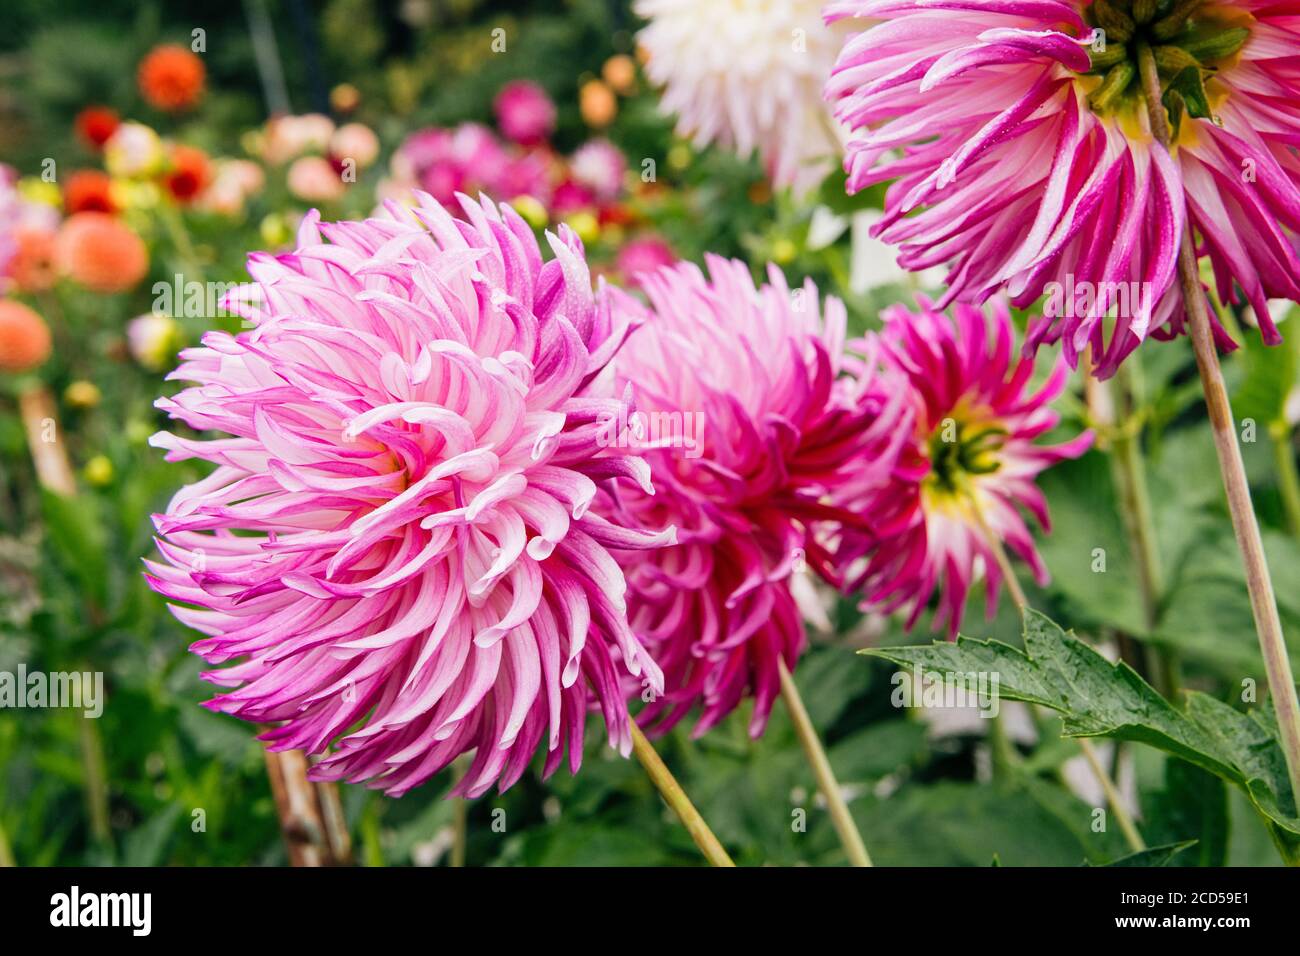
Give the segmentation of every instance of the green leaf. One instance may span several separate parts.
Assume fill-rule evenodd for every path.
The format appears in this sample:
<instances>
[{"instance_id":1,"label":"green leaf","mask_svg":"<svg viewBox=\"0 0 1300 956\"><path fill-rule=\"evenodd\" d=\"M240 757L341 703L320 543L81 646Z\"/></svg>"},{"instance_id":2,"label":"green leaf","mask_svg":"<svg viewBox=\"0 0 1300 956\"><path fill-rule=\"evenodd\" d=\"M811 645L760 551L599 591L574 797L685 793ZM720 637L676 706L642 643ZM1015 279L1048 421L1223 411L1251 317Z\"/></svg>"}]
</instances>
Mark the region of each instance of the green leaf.
<instances>
[{"instance_id":1,"label":"green leaf","mask_svg":"<svg viewBox=\"0 0 1300 956\"><path fill-rule=\"evenodd\" d=\"M1068 825L1058 812L1048 808L1020 781L996 782L992 785L950 781L911 783L885 799L864 798L849 805L876 866L987 866L996 854L1000 866L1076 866L1082 856L1100 862L1113 857L1111 837ZM1067 792L1064 796L1073 802L1077 820L1087 820L1088 808Z\"/></svg>"},{"instance_id":2,"label":"green leaf","mask_svg":"<svg viewBox=\"0 0 1300 956\"><path fill-rule=\"evenodd\" d=\"M1024 652L995 641L982 642L960 637L956 643L871 649L861 651L928 674L957 675L981 672L998 677L1000 697L1042 705L1060 713L1064 735L1082 737L1106 736L1149 744L1243 788L1258 810L1284 833L1300 836L1300 824L1291 795L1281 746L1267 710L1244 714L1204 694L1189 691L1185 710L1175 709L1123 662L1115 664L1040 613L1030 609L1024 616Z\"/></svg>"},{"instance_id":3,"label":"green leaf","mask_svg":"<svg viewBox=\"0 0 1300 956\"><path fill-rule=\"evenodd\" d=\"M106 597L107 566L107 538L104 521L96 498L91 495L65 496L47 490L42 493L42 509L48 541L59 563L76 582L87 596L102 607Z\"/></svg>"},{"instance_id":4,"label":"green leaf","mask_svg":"<svg viewBox=\"0 0 1300 956\"><path fill-rule=\"evenodd\" d=\"M1282 418L1286 399L1297 380L1297 357L1295 345L1289 340L1278 346L1265 346L1258 336L1246 335L1239 360L1243 368L1243 375L1232 396L1233 411L1238 420L1253 419L1265 426Z\"/></svg>"},{"instance_id":5,"label":"green leaf","mask_svg":"<svg viewBox=\"0 0 1300 956\"><path fill-rule=\"evenodd\" d=\"M123 865L133 867L158 866L163 862L165 852L181 812L181 807L173 803L159 810L146 822L130 833L124 840L123 853Z\"/></svg>"},{"instance_id":6,"label":"green leaf","mask_svg":"<svg viewBox=\"0 0 1300 956\"><path fill-rule=\"evenodd\" d=\"M1156 867L1169 866L1174 857L1186 849L1196 844L1195 839L1163 845L1148 848L1113 861L1103 865L1109 867Z\"/></svg>"},{"instance_id":7,"label":"green leaf","mask_svg":"<svg viewBox=\"0 0 1300 956\"><path fill-rule=\"evenodd\" d=\"M847 191L847 176L842 168L836 168L823 180L818 193L818 202L839 215L848 215L866 209L883 209L886 184L882 183L867 188L851 196Z\"/></svg>"},{"instance_id":8,"label":"green leaf","mask_svg":"<svg viewBox=\"0 0 1300 956\"><path fill-rule=\"evenodd\" d=\"M1147 840L1162 844L1172 844L1191 839L1196 843L1196 851L1179 861L1179 865L1212 866L1226 866L1229 834L1228 792L1223 780L1182 760L1170 758L1165 761L1163 788L1147 795L1144 801L1143 834Z\"/></svg>"}]
</instances>

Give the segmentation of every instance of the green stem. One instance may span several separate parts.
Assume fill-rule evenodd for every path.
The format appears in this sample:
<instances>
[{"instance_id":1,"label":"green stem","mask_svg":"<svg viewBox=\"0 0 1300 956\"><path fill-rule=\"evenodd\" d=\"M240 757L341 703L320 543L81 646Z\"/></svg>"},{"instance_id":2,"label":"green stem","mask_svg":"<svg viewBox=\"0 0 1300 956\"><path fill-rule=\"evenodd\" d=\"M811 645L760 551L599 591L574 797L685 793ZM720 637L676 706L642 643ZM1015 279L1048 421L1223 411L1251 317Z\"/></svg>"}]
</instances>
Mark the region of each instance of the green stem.
<instances>
[{"instance_id":1,"label":"green stem","mask_svg":"<svg viewBox=\"0 0 1300 956\"><path fill-rule=\"evenodd\" d=\"M1145 849L1145 845L1116 787L1097 755L1090 741L1085 738L1077 738L1080 748L1103 791L1129 846L1136 852ZM975 516L986 543L992 552L1012 599L1022 614L1028 609L1029 605L1014 569L1000 538L991 531L977 506Z\"/></svg>"},{"instance_id":2,"label":"green stem","mask_svg":"<svg viewBox=\"0 0 1300 956\"><path fill-rule=\"evenodd\" d=\"M1104 793L1123 835L1131 850L1136 853L1147 848L1124 804L1123 799L1108 773L1102 765L1098 756L1090 741L1085 738L1079 738L1078 742L1085 758L1102 787Z\"/></svg>"},{"instance_id":3,"label":"green stem","mask_svg":"<svg viewBox=\"0 0 1300 956\"><path fill-rule=\"evenodd\" d=\"M782 659L778 657L778 665L782 694L806 757L813 770L820 791L825 799L834 826L851 865L858 867L868 867L872 865L860 833L843 798L837 779L791 674Z\"/></svg>"},{"instance_id":4,"label":"green stem","mask_svg":"<svg viewBox=\"0 0 1300 956\"><path fill-rule=\"evenodd\" d=\"M7 832L4 826L2 817L0 817L0 868L11 867L16 867L16 861L8 837Z\"/></svg>"},{"instance_id":5,"label":"green stem","mask_svg":"<svg viewBox=\"0 0 1300 956\"><path fill-rule=\"evenodd\" d=\"M682 823L708 862L715 867L735 867L734 863L675 778L647 740L633 718L629 717L634 754L654 786Z\"/></svg>"},{"instance_id":6,"label":"green stem","mask_svg":"<svg viewBox=\"0 0 1300 956\"><path fill-rule=\"evenodd\" d=\"M453 797L453 840L449 862L452 867L462 868L466 866L469 801L462 797ZM468 765L467 759L463 756L455 761L452 768L453 786L463 778Z\"/></svg>"},{"instance_id":7,"label":"green stem","mask_svg":"<svg viewBox=\"0 0 1300 956\"><path fill-rule=\"evenodd\" d=\"M92 837L100 845L108 846L111 840L108 792L101 739L93 719L82 714L78 718L80 726L80 747L83 771L83 781Z\"/></svg>"},{"instance_id":8,"label":"green stem","mask_svg":"<svg viewBox=\"0 0 1300 956\"><path fill-rule=\"evenodd\" d=\"M1238 548L1241 553L1251 605L1289 777L1293 801L1300 804L1300 708L1269 569L1240 448L1231 407L1215 345L1189 224L1181 239L1178 261L1178 273L1193 349L1202 384L1215 447ZM1137 49L1152 132L1159 143L1168 148L1171 138L1162 102L1160 81L1153 52L1143 43Z\"/></svg>"},{"instance_id":9,"label":"green stem","mask_svg":"<svg viewBox=\"0 0 1300 956\"><path fill-rule=\"evenodd\" d=\"M1151 638L1159 624L1164 590L1164 578L1147 477L1147 470L1142 448L1135 356L1121 365L1116 374L1118 404L1112 442L1111 464L1121 513L1137 568L1137 578L1147 639ZM1171 649L1161 650L1147 643L1143 652L1157 689L1169 699L1175 695L1180 682L1176 657Z\"/></svg>"},{"instance_id":10,"label":"green stem","mask_svg":"<svg viewBox=\"0 0 1300 956\"><path fill-rule=\"evenodd\" d=\"M359 828L362 846L362 853L365 867L386 867L382 846L379 809L380 803L378 799L372 799L368 801L359 823Z\"/></svg>"},{"instance_id":11,"label":"green stem","mask_svg":"<svg viewBox=\"0 0 1300 956\"><path fill-rule=\"evenodd\" d=\"M1000 708L991 719L989 726L989 739L994 777L1008 777L1019 762L1019 756L1007 732L1002 712Z\"/></svg>"},{"instance_id":12,"label":"green stem","mask_svg":"<svg viewBox=\"0 0 1300 956\"><path fill-rule=\"evenodd\" d=\"M159 203L160 217L173 244L176 248L188 273L187 280L192 280L204 285L204 272L198 261L198 257L182 217L175 206L164 200ZM180 308L179 303L176 308Z\"/></svg>"}]
</instances>

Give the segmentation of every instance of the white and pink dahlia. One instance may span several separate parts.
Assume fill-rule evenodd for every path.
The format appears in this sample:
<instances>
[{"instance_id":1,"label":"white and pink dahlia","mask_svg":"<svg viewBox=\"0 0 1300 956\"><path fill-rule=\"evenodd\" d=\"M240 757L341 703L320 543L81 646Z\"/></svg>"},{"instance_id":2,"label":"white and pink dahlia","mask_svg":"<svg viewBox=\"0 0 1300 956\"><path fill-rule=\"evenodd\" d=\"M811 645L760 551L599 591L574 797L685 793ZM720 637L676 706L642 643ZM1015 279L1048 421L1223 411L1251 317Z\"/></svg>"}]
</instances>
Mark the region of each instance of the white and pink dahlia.
<instances>
[{"instance_id":1,"label":"white and pink dahlia","mask_svg":"<svg viewBox=\"0 0 1300 956\"><path fill-rule=\"evenodd\" d=\"M595 516L592 504L622 480L649 495L648 467L626 450L601 447L599 420L621 413L608 364L628 332L628 320L593 293L581 243L567 228L548 238L555 257L545 263L531 229L507 206L461 199L465 221L453 219L433 197L421 193L414 211L393 205L390 219L322 224L314 211L305 219L292 254L250 256L251 285L236 304L254 327L237 335L209 332L171 377L197 383L157 405L196 431L225 433L209 439L160 432L153 440L173 460L200 458L216 466L208 477L181 490L156 520L162 562L149 562L150 579L182 622L208 635L193 646L211 664L229 664L204 676L226 689L208 707L272 727L261 736L275 749L331 750L312 772L320 779L366 781L393 794L404 793L469 751L475 756L456 792L471 796L516 782L541 744L548 754L544 771L580 764L585 716L594 704L603 712L611 743L627 753L631 741L622 685L629 677L659 688L662 676L626 623L623 574L609 552L671 541Z\"/></svg>"},{"instance_id":2,"label":"white and pink dahlia","mask_svg":"<svg viewBox=\"0 0 1300 956\"><path fill-rule=\"evenodd\" d=\"M1266 343L1280 340L1266 300L1300 297L1300 259L1295 242L1300 223L1300 6L1293 2L1153 0L835 0L825 8L828 21L858 18L863 31L846 42L826 91L838 118L855 131L844 159L851 191L892 179L877 235L901 247L899 263L910 269L949 265L947 300L982 302L1001 288L1022 308L1048 293L1047 315L1030 331L1031 344L1060 340L1072 365L1090 347L1100 375L1107 375L1148 335L1164 339L1181 333L1186 317L1174 266L1181 235L1190 222L1199 254L1208 257L1220 298L1251 303ZM1169 151L1152 138L1140 72L1141 51L1151 51L1173 135ZM1233 347L1226 331L1215 325L1220 347Z\"/></svg>"},{"instance_id":3,"label":"white and pink dahlia","mask_svg":"<svg viewBox=\"0 0 1300 956\"><path fill-rule=\"evenodd\" d=\"M803 191L821 181L842 150L821 93L845 32L822 23L821 0L635 0L633 11L650 22L636 37L647 60L645 70L653 83L664 88L660 110L678 116L678 132L701 147L714 143L747 157L757 151L773 183Z\"/></svg>"},{"instance_id":4,"label":"white and pink dahlia","mask_svg":"<svg viewBox=\"0 0 1300 956\"><path fill-rule=\"evenodd\" d=\"M1050 527L1046 499L1034 482L1039 473L1056 462L1082 455L1094 438L1088 431L1063 444L1045 447L1035 440L1057 425L1060 416L1048 405L1066 386L1069 372L1062 359L1037 391L1029 389L1034 366L1030 358L1013 359L1014 335L1006 303L996 300L988 320L976 306L957 305L952 319L923 299L917 313L896 305L883 311L884 330L869 338L877 343L891 385L909 394L914 426L889 482L875 488L852 505L874 520L870 535L847 524L836 554L849 590L863 593L864 607L883 612L907 609L910 630L938 590L938 605L932 627L957 634L970 590L981 571L986 581L986 608L990 619L996 611L1002 575L988 537L992 535L1028 565L1040 586L1050 579L1021 512L1032 514L1045 531Z\"/></svg>"},{"instance_id":5,"label":"white and pink dahlia","mask_svg":"<svg viewBox=\"0 0 1300 956\"><path fill-rule=\"evenodd\" d=\"M768 267L768 283L757 288L744 262L708 257L709 278L689 263L641 275L650 310L620 293L613 308L640 323L616 361L618 380L636 396L632 417L610 423L606 444L642 449L652 469L657 495L628 486L604 501L614 524L677 528L677 544L661 550L619 553L629 585L629 621L664 670L665 693L650 702L641 720L661 732L700 707L695 733L702 735L750 695L754 701L750 732L761 735L779 688L778 660L793 670L806 640L791 589L791 575L805 566L835 579L824 541L842 521L866 527L863 519L831 504L832 495L857 500L891 474L899 447L912 433L902 394L886 395L870 358L845 356L845 306L834 297L821 302L811 280L792 291L776 266Z\"/></svg>"}]
</instances>

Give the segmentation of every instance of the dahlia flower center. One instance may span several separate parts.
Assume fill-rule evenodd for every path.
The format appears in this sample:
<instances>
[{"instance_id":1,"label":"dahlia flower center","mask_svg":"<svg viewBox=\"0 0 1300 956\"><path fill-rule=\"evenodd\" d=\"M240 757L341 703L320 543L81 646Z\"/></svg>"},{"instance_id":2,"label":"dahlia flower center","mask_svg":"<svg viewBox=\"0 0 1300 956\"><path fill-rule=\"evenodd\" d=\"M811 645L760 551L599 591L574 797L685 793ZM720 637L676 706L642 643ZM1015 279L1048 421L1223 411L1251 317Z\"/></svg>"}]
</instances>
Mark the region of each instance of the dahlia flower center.
<instances>
[{"instance_id":1,"label":"dahlia flower center","mask_svg":"<svg viewBox=\"0 0 1300 956\"><path fill-rule=\"evenodd\" d=\"M1212 82L1217 72L1233 64L1235 56L1249 37L1254 19L1242 10L1198 0L1095 0L1082 11L1087 22L1103 34L1094 34L1087 88L1089 108L1100 115L1131 114L1134 109L1144 110L1138 51L1145 46L1151 49L1160 76L1163 103L1176 138L1184 117L1214 119L1215 100L1225 95L1222 86Z\"/></svg>"},{"instance_id":2,"label":"dahlia flower center","mask_svg":"<svg viewBox=\"0 0 1300 956\"><path fill-rule=\"evenodd\" d=\"M949 498L963 496L969 492L972 477L996 472L1001 466L999 454L1008 434L1004 428L986 421L973 421L949 417L942 420L928 440L930 471L924 481L924 488L930 498Z\"/></svg>"}]
</instances>

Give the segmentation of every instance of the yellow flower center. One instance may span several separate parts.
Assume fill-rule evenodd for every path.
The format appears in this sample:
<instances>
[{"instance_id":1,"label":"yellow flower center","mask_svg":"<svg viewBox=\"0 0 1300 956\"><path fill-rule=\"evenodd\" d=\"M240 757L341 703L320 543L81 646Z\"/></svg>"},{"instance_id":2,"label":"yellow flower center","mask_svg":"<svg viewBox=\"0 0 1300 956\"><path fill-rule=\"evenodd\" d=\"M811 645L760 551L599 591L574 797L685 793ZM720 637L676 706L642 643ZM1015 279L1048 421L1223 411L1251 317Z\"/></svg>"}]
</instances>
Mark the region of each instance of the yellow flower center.
<instances>
[{"instance_id":1,"label":"yellow flower center","mask_svg":"<svg viewBox=\"0 0 1300 956\"><path fill-rule=\"evenodd\" d=\"M927 506L946 509L961 508L974 490L974 482L981 476L994 473L1002 466L999 455L1007 436L1006 430L988 417L972 413L968 410L954 410L953 414L943 419L928 437L928 453L931 469L922 484L922 493Z\"/></svg>"}]
</instances>

